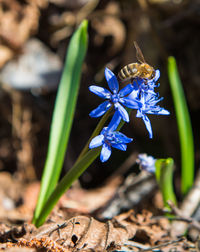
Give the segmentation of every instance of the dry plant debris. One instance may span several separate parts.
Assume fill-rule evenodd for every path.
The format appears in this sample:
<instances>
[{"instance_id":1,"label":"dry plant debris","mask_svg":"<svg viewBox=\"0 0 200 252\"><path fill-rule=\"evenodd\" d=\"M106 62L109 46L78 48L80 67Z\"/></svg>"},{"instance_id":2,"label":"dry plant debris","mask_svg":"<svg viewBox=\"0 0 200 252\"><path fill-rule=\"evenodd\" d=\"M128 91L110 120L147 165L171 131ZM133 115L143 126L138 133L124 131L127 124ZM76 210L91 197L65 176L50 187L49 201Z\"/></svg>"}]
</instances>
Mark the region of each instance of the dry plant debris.
<instances>
[{"instance_id":1,"label":"dry plant debris","mask_svg":"<svg viewBox=\"0 0 200 252\"><path fill-rule=\"evenodd\" d=\"M199 231L200 231L200 223L196 220L192 218L191 217L197 209L200 203L200 172L198 172L196 176L195 182L194 185L185 198L180 206L180 210L170 202L169 203L169 204L175 215L181 219L182 217L183 222L179 221L180 222L175 221L173 222L172 227L171 233L172 237L175 237L179 235L183 235L186 231L188 227L188 222L193 227Z\"/></svg>"},{"instance_id":2,"label":"dry plant debris","mask_svg":"<svg viewBox=\"0 0 200 252\"><path fill-rule=\"evenodd\" d=\"M130 239L134 239L142 241L143 244L149 245L155 245L157 241L162 241L163 237L167 237L168 232L165 225L159 223L155 224L151 218L152 214L147 211L141 214L137 215L132 211L130 211L105 222L100 222L92 217L82 216L77 216L65 221L57 223L46 223L38 229L29 227L29 231L27 230L25 235L22 235L23 238L19 239L17 243L8 242L6 246L9 247L15 247L42 248L50 249L49 251L68 251L90 251L87 249L92 249L92 251L102 251L118 249ZM22 233L23 229L5 230L5 239L8 241L12 240L16 241L16 234ZM3 237L3 232L1 232L1 236ZM5 228L3 225L1 229Z\"/></svg>"},{"instance_id":3,"label":"dry plant debris","mask_svg":"<svg viewBox=\"0 0 200 252\"><path fill-rule=\"evenodd\" d=\"M108 204L109 201L115 196L117 189L120 185L122 182L122 177L120 176L116 176L106 181L103 186L99 187L95 189L87 190L85 190L81 188L76 188L74 187L68 190L65 195L63 195L59 203L61 208L70 208L77 209L83 213L88 213L88 214L97 210L103 207Z\"/></svg>"},{"instance_id":4,"label":"dry plant debris","mask_svg":"<svg viewBox=\"0 0 200 252\"><path fill-rule=\"evenodd\" d=\"M94 43L99 46L102 44L106 37L110 36L111 38L112 36L112 45L107 53L108 53L109 56L112 56L119 52L122 48L125 42L126 34L126 30L124 25L119 18L120 14L120 7L117 3L113 2L110 2L106 7L105 11L99 15L98 12L96 16L93 14L91 17L91 25L95 31L96 32L94 40Z\"/></svg>"},{"instance_id":5,"label":"dry plant debris","mask_svg":"<svg viewBox=\"0 0 200 252\"><path fill-rule=\"evenodd\" d=\"M109 220L102 219L102 222L92 216L90 211L94 210L93 206L86 203L85 209L77 207L78 208L67 208L67 198L65 194L66 207L63 207L63 199L58 204L45 224L38 229L30 223L34 205L30 205L30 200L35 201L39 187L39 183L32 183L28 185L23 185L24 189L21 188L19 183L6 173L2 173L0 178L7 182L1 183L2 191L1 195L3 199L6 195L13 200L14 205L12 210L2 212L0 226L0 251L16 251L22 248L26 251L104 251L175 251L197 251L198 242L194 243L190 243L184 238L171 237L171 225L167 218L163 216L158 217L154 217L152 213L146 210L136 213L132 210L114 217ZM94 196L98 197L98 191L100 197L104 197L104 192L109 190L109 185L105 184L105 190L95 190L87 195L87 193L79 189L78 195L73 194L73 187L71 190L71 194L78 204L78 200L81 196L87 198L86 202L90 199L94 201ZM23 202L20 206L16 207L16 202L15 195L16 191L21 191L21 198ZM112 181L113 193L119 186L120 178L116 177ZM80 215L81 211L87 213L88 216ZM107 203L100 200L99 206ZM17 222L25 223L17 226ZM83 205L83 201L79 206ZM12 188L10 185L12 182Z\"/></svg>"},{"instance_id":6,"label":"dry plant debris","mask_svg":"<svg viewBox=\"0 0 200 252\"><path fill-rule=\"evenodd\" d=\"M6 249L7 252L11 248L19 248L36 249L36 251L61 251L65 252L70 251L119 251L141 251L198 251L197 245L190 243L184 238L170 239L169 234L169 224L167 220L162 220L156 221L152 218L152 214L148 211L144 211L140 214L135 214L132 210L105 222L98 221L92 217L82 216L77 216L64 221L55 223L49 222L46 223L37 230L33 225L27 224L21 227L9 227L6 225L1 225L0 239L2 243L0 247Z\"/></svg>"},{"instance_id":7,"label":"dry plant debris","mask_svg":"<svg viewBox=\"0 0 200 252\"><path fill-rule=\"evenodd\" d=\"M0 0L0 56L1 54L0 61L0 67L2 67L8 60L12 58L14 51L19 50L28 38L37 31L40 14L40 8L43 8L47 6L47 0L28 0L23 2L18 0ZM15 34L15 36L12 35Z\"/></svg>"}]
</instances>

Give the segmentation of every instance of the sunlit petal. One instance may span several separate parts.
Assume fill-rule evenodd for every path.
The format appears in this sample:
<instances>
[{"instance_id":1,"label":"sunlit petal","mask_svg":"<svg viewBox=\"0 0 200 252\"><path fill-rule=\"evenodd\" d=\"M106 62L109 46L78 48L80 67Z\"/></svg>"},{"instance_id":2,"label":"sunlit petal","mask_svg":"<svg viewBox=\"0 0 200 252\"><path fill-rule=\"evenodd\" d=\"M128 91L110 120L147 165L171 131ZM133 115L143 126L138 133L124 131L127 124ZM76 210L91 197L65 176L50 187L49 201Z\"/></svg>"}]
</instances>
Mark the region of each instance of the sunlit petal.
<instances>
[{"instance_id":1,"label":"sunlit petal","mask_svg":"<svg viewBox=\"0 0 200 252\"><path fill-rule=\"evenodd\" d=\"M128 113L125 108L121 105L119 104L121 103L115 103L114 105L116 110L117 110L122 118L125 122L129 122L129 117Z\"/></svg>"},{"instance_id":2,"label":"sunlit petal","mask_svg":"<svg viewBox=\"0 0 200 252\"><path fill-rule=\"evenodd\" d=\"M108 101L104 101L106 102L101 103L97 108L92 111L91 111L89 115L92 117L99 117L103 115L104 113L108 111L108 109L113 105Z\"/></svg>"},{"instance_id":3,"label":"sunlit petal","mask_svg":"<svg viewBox=\"0 0 200 252\"><path fill-rule=\"evenodd\" d=\"M105 77L108 83L108 85L110 89L113 93L118 93L119 87L118 81L115 75L112 71L107 68L105 68Z\"/></svg>"},{"instance_id":4,"label":"sunlit petal","mask_svg":"<svg viewBox=\"0 0 200 252\"><path fill-rule=\"evenodd\" d=\"M129 98L130 97L124 97L126 98L121 98L120 101L123 105L129 108L134 109L138 109L142 107L142 103L138 100Z\"/></svg>"},{"instance_id":5,"label":"sunlit petal","mask_svg":"<svg viewBox=\"0 0 200 252\"><path fill-rule=\"evenodd\" d=\"M127 145L125 144L112 144L112 148L113 147L120 150L125 151L126 151L127 147Z\"/></svg>"},{"instance_id":6,"label":"sunlit petal","mask_svg":"<svg viewBox=\"0 0 200 252\"><path fill-rule=\"evenodd\" d=\"M149 138L153 138L153 134L150 120L149 119L146 115L142 115L144 116L142 118L149 133Z\"/></svg>"},{"instance_id":7,"label":"sunlit petal","mask_svg":"<svg viewBox=\"0 0 200 252\"><path fill-rule=\"evenodd\" d=\"M90 149L95 148L96 148L102 145L103 143L104 136L103 135L99 135L95 137L91 140L91 141L89 145L89 147Z\"/></svg>"},{"instance_id":8,"label":"sunlit petal","mask_svg":"<svg viewBox=\"0 0 200 252\"><path fill-rule=\"evenodd\" d=\"M101 162L105 162L110 158L111 154L111 147L109 145L105 144L104 143L100 154L100 158Z\"/></svg>"},{"instance_id":9,"label":"sunlit petal","mask_svg":"<svg viewBox=\"0 0 200 252\"><path fill-rule=\"evenodd\" d=\"M116 111L113 116L112 119L109 124L108 127L110 131L115 131L117 128L121 120L121 117L118 111Z\"/></svg>"},{"instance_id":10,"label":"sunlit petal","mask_svg":"<svg viewBox=\"0 0 200 252\"><path fill-rule=\"evenodd\" d=\"M109 99L111 96L111 95L110 91L102 87L97 86L93 85L89 87L89 90L100 97L105 99Z\"/></svg>"},{"instance_id":11,"label":"sunlit petal","mask_svg":"<svg viewBox=\"0 0 200 252\"><path fill-rule=\"evenodd\" d=\"M134 139L127 137L127 136L120 132L114 132L114 137L115 135L116 142L125 143L129 143Z\"/></svg>"},{"instance_id":12,"label":"sunlit petal","mask_svg":"<svg viewBox=\"0 0 200 252\"><path fill-rule=\"evenodd\" d=\"M120 97L123 97L128 95L134 90L134 86L131 84L126 85L123 89L122 88L119 92Z\"/></svg>"}]
</instances>

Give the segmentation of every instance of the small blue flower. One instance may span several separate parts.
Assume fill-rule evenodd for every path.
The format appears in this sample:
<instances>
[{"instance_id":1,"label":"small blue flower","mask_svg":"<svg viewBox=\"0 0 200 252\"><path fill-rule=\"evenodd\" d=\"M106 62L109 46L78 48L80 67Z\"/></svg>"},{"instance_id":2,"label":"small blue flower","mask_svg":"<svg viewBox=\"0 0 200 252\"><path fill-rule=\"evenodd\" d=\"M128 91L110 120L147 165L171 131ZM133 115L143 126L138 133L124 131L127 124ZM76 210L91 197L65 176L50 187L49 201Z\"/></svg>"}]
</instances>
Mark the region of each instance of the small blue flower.
<instances>
[{"instance_id":1,"label":"small blue flower","mask_svg":"<svg viewBox=\"0 0 200 252\"><path fill-rule=\"evenodd\" d=\"M122 104L127 107L136 108L138 107L137 101L133 99L129 99L127 96L134 90L133 84L129 84L119 91L119 85L116 77L112 71L107 68L105 70L105 77L106 79L111 92L108 89L101 87L93 85L89 87L89 90L94 93L100 97L104 99L106 99L106 101L100 104L97 108L92 111L91 110L90 116L93 117L100 117L114 105L115 111L118 111L120 116L124 121L129 122L129 116L126 110L121 104Z\"/></svg>"},{"instance_id":2,"label":"small blue flower","mask_svg":"<svg viewBox=\"0 0 200 252\"><path fill-rule=\"evenodd\" d=\"M157 95L156 95L142 92L140 97L140 101L142 105L137 111L136 117L141 118L142 118L149 133L149 137L152 138L153 136L153 134L151 124L149 119L146 114L166 115L168 115L171 113L169 111L156 104L164 98L161 98L159 100Z\"/></svg>"},{"instance_id":3,"label":"small blue flower","mask_svg":"<svg viewBox=\"0 0 200 252\"><path fill-rule=\"evenodd\" d=\"M133 91L128 97L130 100L131 98L135 101L133 102L137 101L138 108L137 109L137 113L136 117L141 118L142 118L149 133L149 137L152 138L153 134L151 124L149 119L146 114L168 115L170 114L168 110L166 110L158 105L156 104L164 98L159 98L159 94L155 93L154 88L159 86L160 85L156 83L160 76L160 71L156 69L154 78L150 80L138 79L133 82L134 89ZM134 106L133 109L135 108Z\"/></svg>"},{"instance_id":4,"label":"small blue flower","mask_svg":"<svg viewBox=\"0 0 200 252\"><path fill-rule=\"evenodd\" d=\"M155 165L156 159L151 156L149 156L146 154L139 154L138 156L137 163L139 163L140 167L140 169L147 171L151 173L155 173Z\"/></svg>"},{"instance_id":5,"label":"small blue flower","mask_svg":"<svg viewBox=\"0 0 200 252\"><path fill-rule=\"evenodd\" d=\"M141 93L143 92L150 95L152 94L156 94L154 90L154 88L159 87L160 84L158 83L157 85L156 83L158 80L160 76L160 71L158 70L155 71L155 77L150 80L140 78L136 78L133 82L133 86L134 88L132 92L128 97L128 98L132 97L132 99L139 99Z\"/></svg>"},{"instance_id":6,"label":"small blue flower","mask_svg":"<svg viewBox=\"0 0 200 252\"><path fill-rule=\"evenodd\" d=\"M100 146L102 146L100 157L101 162L105 162L106 161L110 158L112 150L111 151L111 147L124 151L126 151L127 147L127 143L129 143L133 140L130 138L129 138L123 134L118 131L114 131L118 126L121 119L121 115L120 117L118 110L114 115L108 127L104 127L100 134L92 139L89 145L89 148L96 148Z\"/></svg>"}]
</instances>

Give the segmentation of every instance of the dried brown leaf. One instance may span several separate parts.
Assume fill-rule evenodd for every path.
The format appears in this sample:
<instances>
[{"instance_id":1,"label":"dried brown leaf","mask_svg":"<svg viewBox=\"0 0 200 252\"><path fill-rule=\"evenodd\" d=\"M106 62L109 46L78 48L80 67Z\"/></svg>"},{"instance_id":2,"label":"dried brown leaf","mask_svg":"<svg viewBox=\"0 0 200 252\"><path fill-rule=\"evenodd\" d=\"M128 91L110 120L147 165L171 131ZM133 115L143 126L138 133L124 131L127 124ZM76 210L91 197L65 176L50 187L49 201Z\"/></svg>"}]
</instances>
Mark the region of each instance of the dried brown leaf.
<instances>
[{"instance_id":1,"label":"dried brown leaf","mask_svg":"<svg viewBox=\"0 0 200 252\"><path fill-rule=\"evenodd\" d=\"M91 217L81 216L77 216L65 222L58 224L46 224L41 227L38 234L36 234L36 238L48 237L55 241L61 245L65 248L70 250L75 249L93 249L101 251L107 249L111 246L116 246L122 244L130 238L134 236L135 232L135 228L127 227L128 223L122 223L115 221L108 221L104 223L96 220Z\"/></svg>"}]
</instances>

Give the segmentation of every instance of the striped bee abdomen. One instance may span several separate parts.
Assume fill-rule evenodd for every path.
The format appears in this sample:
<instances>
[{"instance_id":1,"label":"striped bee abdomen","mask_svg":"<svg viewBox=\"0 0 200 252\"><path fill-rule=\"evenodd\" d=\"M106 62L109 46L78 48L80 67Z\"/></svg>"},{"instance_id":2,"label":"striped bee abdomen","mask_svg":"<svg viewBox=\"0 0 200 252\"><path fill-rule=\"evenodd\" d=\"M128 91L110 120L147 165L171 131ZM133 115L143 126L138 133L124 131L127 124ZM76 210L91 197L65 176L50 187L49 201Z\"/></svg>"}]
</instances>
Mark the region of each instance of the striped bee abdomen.
<instances>
[{"instance_id":1,"label":"striped bee abdomen","mask_svg":"<svg viewBox=\"0 0 200 252\"><path fill-rule=\"evenodd\" d=\"M137 76L137 71L138 73L137 65L139 64L135 63L131 63L133 64L129 64L122 68L120 71L118 75L121 80L127 79L129 78L133 78Z\"/></svg>"}]
</instances>

